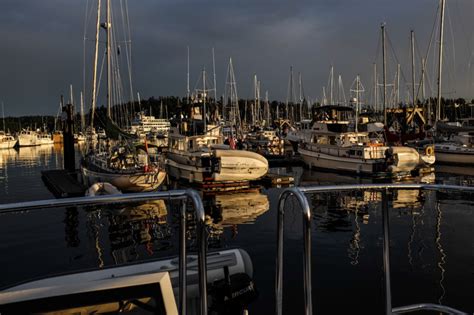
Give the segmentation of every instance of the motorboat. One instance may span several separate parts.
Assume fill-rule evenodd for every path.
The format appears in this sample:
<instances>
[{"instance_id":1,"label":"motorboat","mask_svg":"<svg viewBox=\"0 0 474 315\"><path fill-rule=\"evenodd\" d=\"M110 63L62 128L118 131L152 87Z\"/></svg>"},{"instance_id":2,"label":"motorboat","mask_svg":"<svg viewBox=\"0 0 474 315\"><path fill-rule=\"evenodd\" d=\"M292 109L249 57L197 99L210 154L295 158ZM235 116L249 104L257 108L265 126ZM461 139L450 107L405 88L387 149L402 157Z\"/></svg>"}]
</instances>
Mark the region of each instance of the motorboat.
<instances>
[{"instance_id":1,"label":"motorboat","mask_svg":"<svg viewBox=\"0 0 474 315\"><path fill-rule=\"evenodd\" d=\"M11 135L2 131L0 131L0 149L9 149L14 148L17 144L18 140L16 139Z\"/></svg>"},{"instance_id":2,"label":"motorboat","mask_svg":"<svg viewBox=\"0 0 474 315\"><path fill-rule=\"evenodd\" d=\"M266 174L268 170L268 161L261 155L253 152L231 149L231 145L225 145L220 126L211 125L207 125L207 131L203 134L199 135L188 136L180 134L177 128L171 128L169 135L169 147L166 162L168 169L170 175L177 179L182 179L194 183L202 184L206 183L215 184L240 184L247 185L249 181L256 180L260 178Z\"/></svg>"}]
</instances>

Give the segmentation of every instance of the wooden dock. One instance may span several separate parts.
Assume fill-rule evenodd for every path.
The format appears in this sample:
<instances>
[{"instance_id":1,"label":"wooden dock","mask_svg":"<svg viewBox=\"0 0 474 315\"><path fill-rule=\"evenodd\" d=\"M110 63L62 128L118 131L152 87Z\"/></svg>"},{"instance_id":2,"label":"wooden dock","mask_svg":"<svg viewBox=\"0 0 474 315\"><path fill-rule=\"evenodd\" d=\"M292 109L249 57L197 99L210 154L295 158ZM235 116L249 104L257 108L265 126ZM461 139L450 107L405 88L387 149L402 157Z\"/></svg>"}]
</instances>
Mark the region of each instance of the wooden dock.
<instances>
[{"instance_id":1,"label":"wooden dock","mask_svg":"<svg viewBox=\"0 0 474 315\"><path fill-rule=\"evenodd\" d=\"M79 197L84 195L86 188L85 186L81 184L78 180L77 172L72 173L65 170L47 170L41 172L43 181L47 187L54 195L57 198Z\"/></svg>"}]
</instances>

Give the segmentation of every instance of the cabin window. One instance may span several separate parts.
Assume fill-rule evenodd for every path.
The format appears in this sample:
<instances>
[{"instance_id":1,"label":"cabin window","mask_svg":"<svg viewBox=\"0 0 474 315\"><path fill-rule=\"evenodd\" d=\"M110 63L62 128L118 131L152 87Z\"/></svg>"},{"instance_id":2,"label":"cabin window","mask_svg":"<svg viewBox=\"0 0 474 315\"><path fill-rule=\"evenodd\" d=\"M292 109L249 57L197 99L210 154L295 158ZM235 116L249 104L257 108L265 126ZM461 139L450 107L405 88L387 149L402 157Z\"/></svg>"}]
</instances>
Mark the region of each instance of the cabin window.
<instances>
[{"instance_id":1,"label":"cabin window","mask_svg":"<svg viewBox=\"0 0 474 315\"><path fill-rule=\"evenodd\" d=\"M336 138L334 136L330 136L329 138L329 142L331 145L335 145L336 143Z\"/></svg>"}]
</instances>

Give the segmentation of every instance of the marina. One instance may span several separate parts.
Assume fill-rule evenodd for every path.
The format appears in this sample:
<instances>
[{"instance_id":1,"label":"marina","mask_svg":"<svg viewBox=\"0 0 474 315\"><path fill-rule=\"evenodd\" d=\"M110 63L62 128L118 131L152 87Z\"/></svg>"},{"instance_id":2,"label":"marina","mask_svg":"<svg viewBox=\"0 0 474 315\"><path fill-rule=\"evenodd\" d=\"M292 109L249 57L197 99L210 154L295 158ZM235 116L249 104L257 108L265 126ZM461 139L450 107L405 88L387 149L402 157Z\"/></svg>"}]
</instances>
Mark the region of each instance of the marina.
<instances>
[{"instance_id":1,"label":"marina","mask_svg":"<svg viewBox=\"0 0 474 315\"><path fill-rule=\"evenodd\" d=\"M166 205L157 207L89 206L59 207L57 209L3 213L2 246L5 252L15 242L15 252L22 252L21 259L16 255L2 255L1 264L5 269L14 262L20 266L2 277L2 287L48 275L133 262L144 262L173 256L178 253L177 215L179 206L165 198ZM337 184L335 192L308 196L312 211L312 240L313 309L323 313L331 311L341 313L360 307L368 309L364 299L368 294L375 296L376 302L368 308L370 312L382 312L384 297L381 284L382 248L380 229L382 192L376 190L344 191L344 185L369 183L374 180L337 173L312 171L301 167L270 169L275 174L293 174L297 186L323 187ZM388 194L392 238L391 257L393 299L397 306L422 302L439 303L460 309L471 309L470 300L465 298L472 286L472 278L463 272L472 267L472 252L464 249L473 247L469 238L460 239L455 231L468 231L473 223L471 193L437 193L409 188ZM208 251L240 248L247 252L252 262L254 282L259 296L248 305L249 313L268 313L268 303L275 304L274 290L278 197L286 189L261 186L260 190L216 194L203 196L208 232ZM2 164L5 171L1 178L2 201L9 202L49 199L54 197L40 179L41 170L58 168L63 164L62 151L51 146L38 151L36 147L2 151ZM284 302L283 313L296 309L304 312L303 290L302 279L302 234L301 210L293 201L285 213ZM472 185L474 176L436 172L436 183L447 185ZM18 191L27 177L30 181L29 193L21 196L7 192ZM347 294L346 302L336 307L330 301L341 294ZM21 241L15 241L16 237L10 232L17 229L23 230ZM47 249L33 248L38 241L49 244ZM34 269L27 267L32 258L38 261ZM346 284L334 286L334 279L338 279ZM362 285L366 289L362 292L358 289Z\"/></svg>"},{"instance_id":2,"label":"marina","mask_svg":"<svg viewBox=\"0 0 474 315\"><path fill-rule=\"evenodd\" d=\"M295 11L284 2L267 6L264 16L259 4L247 3L252 10L244 14L237 6L224 3L205 6L208 16L179 4L141 4L118 0L92 0L73 4L65 11L62 3L55 4L62 16L44 22L44 27L33 34L28 20L50 16L51 2L46 0L40 5L24 4L23 23L14 4L3 4L5 30L20 29L0 53L10 63L0 75L0 100L3 108L0 138L0 314L167 314L171 315L326 314L470 314L474 312L474 243L471 236L474 225L474 101L472 97L471 48L474 5L447 0L419 5L417 19L406 10L406 1L375 6L344 4L349 16L339 5L306 3ZM26 53L36 41L49 41L52 33L57 40L53 45L37 45L42 62L37 63ZM388 22L372 24L385 13ZM357 15L369 24L352 22ZM19 73L29 72L34 83ZM73 31L83 31L81 42ZM408 18L415 24L407 31ZM24 38L30 44L12 42ZM347 28L358 36L347 36ZM360 7L369 11L358 14Z\"/></svg>"}]
</instances>

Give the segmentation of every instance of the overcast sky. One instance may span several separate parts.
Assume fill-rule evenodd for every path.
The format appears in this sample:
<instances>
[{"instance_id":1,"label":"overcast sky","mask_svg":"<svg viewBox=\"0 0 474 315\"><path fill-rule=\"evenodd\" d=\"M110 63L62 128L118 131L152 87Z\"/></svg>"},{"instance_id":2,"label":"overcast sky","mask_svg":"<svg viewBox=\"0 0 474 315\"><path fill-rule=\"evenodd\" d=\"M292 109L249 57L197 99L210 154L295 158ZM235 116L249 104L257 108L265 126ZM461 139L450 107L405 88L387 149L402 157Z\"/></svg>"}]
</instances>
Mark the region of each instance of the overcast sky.
<instances>
[{"instance_id":1,"label":"overcast sky","mask_svg":"<svg viewBox=\"0 0 474 315\"><path fill-rule=\"evenodd\" d=\"M411 28L416 32L417 50L425 55L438 8L438 0L295 0L228 0L224 1L182 0L128 0L132 43L133 79L134 90L140 92L142 98L163 95L186 95L186 46L191 48L191 89L204 66L211 75L212 65L211 48L215 47L217 84L217 94L223 95L228 58L233 57L239 97L252 97L252 77L256 73L261 81L262 96L267 89L271 98L286 101L289 67L293 65L295 77L301 71L305 93L312 100L322 97L322 86L327 85L330 65L334 65L336 75L341 73L347 96L354 77L359 73L367 92L372 90L372 64L377 60L381 69L380 34L380 23L385 22L394 53L390 52L389 80L393 79L397 61L401 63L403 73L402 86L411 81L410 45L409 41ZM66 94L71 83L76 91L82 90L84 22L87 3L95 6L97 0L1 0L0 6L0 101L5 102L5 115L53 114L57 112L60 94ZM472 55L474 22L474 0L447 0L445 78L446 86L443 90L446 96L474 97L470 62ZM435 72L435 59L432 52L428 64L429 72ZM429 78L435 90L435 76ZM117 6L121 0L112 0ZM94 21L89 19L89 29Z\"/></svg>"}]
</instances>

